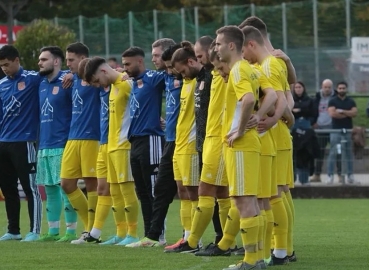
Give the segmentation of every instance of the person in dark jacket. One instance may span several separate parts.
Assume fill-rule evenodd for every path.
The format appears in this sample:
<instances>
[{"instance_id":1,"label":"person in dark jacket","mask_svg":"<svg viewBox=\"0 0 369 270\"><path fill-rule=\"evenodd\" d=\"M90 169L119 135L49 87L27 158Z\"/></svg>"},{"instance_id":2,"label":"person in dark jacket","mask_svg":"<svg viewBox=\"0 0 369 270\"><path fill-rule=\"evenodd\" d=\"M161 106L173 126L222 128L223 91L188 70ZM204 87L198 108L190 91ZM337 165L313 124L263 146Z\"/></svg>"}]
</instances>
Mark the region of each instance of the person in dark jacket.
<instances>
[{"instance_id":1,"label":"person in dark jacket","mask_svg":"<svg viewBox=\"0 0 369 270\"><path fill-rule=\"evenodd\" d=\"M294 85L292 93L295 103L292 112L295 118L295 124L292 129L300 128L305 129L311 128L315 118L317 117L314 112L313 107L313 100L307 95L305 85L301 81L297 81Z\"/></svg>"}]
</instances>

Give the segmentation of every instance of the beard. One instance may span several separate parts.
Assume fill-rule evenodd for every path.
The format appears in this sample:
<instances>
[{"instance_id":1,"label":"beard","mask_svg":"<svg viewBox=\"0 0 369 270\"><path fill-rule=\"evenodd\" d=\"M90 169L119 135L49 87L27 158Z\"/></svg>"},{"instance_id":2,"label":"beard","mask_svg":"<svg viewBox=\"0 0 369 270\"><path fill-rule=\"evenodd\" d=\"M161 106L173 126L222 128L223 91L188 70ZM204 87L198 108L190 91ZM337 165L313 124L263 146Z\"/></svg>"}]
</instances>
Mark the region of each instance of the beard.
<instances>
[{"instance_id":1,"label":"beard","mask_svg":"<svg viewBox=\"0 0 369 270\"><path fill-rule=\"evenodd\" d=\"M343 97L347 96L346 95L346 92L338 92L338 96Z\"/></svg>"},{"instance_id":2,"label":"beard","mask_svg":"<svg viewBox=\"0 0 369 270\"><path fill-rule=\"evenodd\" d=\"M139 76L140 75L140 71L138 67L136 67L136 68L130 71L126 71L126 72L129 76L130 77L135 78Z\"/></svg>"},{"instance_id":3,"label":"beard","mask_svg":"<svg viewBox=\"0 0 369 270\"><path fill-rule=\"evenodd\" d=\"M199 72L196 68L190 67L189 68L189 76L188 76L191 80L196 78L198 76Z\"/></svg>"},{"instance_id":4,"label":"beard","mask_svg":"<svg viewBox=\"0 0 369 270\"><path fill-rule=\"evenodd\" d=\"M41 71L40 69L39 74L42 76L46 76L54 72L54 68L52 67L48 69L45 68L44 70Z\"/></svg>"}]
</instances>

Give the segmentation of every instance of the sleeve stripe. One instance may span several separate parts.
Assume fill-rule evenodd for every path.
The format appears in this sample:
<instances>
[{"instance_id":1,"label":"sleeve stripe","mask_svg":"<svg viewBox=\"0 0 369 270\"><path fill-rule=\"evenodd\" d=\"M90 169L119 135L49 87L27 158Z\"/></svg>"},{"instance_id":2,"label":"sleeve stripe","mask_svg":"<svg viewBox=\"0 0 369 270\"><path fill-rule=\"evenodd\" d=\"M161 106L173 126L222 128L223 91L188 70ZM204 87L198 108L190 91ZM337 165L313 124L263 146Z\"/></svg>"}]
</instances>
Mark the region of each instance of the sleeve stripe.
<instances>
[{"instance_id":1,"label":"sleeve stripe","mask_svg":"<svg viewBox=\"0 0 369 270\"><path fill-rule=\"evenodd\" d=\"M262 66L263 66L263 70L266 76L269 78L271 75L270 62L271 58L269 56L265 61Z\"/></svg>"},{"instance_id":2,"label":"sleeve stripe","mask_svg":"<svg viewBox=\"0 0 369 270\"><path fill-rule=\"evenodd\" d=\"M237 62L232 71L233 71L233 75L234 83L237 84L240 80L240 62Z\"/></svg>"}]
</instances>

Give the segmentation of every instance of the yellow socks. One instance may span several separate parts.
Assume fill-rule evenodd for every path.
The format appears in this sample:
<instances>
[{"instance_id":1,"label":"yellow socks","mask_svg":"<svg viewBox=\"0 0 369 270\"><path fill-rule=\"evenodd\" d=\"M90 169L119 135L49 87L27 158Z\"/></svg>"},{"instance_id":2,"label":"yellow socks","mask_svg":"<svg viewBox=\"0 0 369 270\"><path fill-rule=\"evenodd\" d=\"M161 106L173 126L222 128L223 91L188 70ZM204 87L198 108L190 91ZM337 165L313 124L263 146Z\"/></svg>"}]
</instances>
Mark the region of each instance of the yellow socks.
<instances>
[{"instance_id":1,"label":"yellow socks","mask_svg":"<svg viewBox=\"0 0 369 270\"><path fill-rule=\"evenodd\" d=\"M243 260L245 262L251 265L255 265L258 260L258 241L259 235L258 237L260 218L259 216L254 216L256 217L246 218L241 218L240 221L240 226L241 236L244 248L245 248L245 256Z\"/></svg>"},{"instance_id":2,"label":"yellow socks","mask_svg":"<svg viewBox=\"0 0 369 270\"><path fill-rule=\"evenodd\" d=\"M293 217L289 203L285 195L285 193L282 193L282 198L286 209L288 220L288 224L287 243L287 255L291 256L292 255L294 250L293 243Z\"/></svg>"},{"instance_id":3,"label":"yellow socks","mask_svg":"<svg viewBox=\"0 0 369 270\"><path fill-rule=\"evenodd\" d=\"M83 192L78 188L75 191L67 195L70 202L76 212L81 219L84 225L84 230L89 232L88 227L88 206L87 199Z\"/></svg>"},{"instance_id":4,"label":"yellow socks","mask_svg":"<svg viewBox=\"0 0 369 270\"><path fill-rule=\"evenodd\" d=\"M197 210L198 201L191 201L191 225L192 227L192 223L195 213Z\"/></svg>"},{"instance_id":5,"label":"yellow socks","mask_svg":"<svg viewBox=\"0 0 369 270\"><path fill-rule=\"evenodd\" d=\"M181 223L185 232L190 232L191 228L191 215L192 205L190 200L181 200L180 215ZM185 240L187 240L186 238Z\"/></svg>"},{"instance_id":6,"label":"yellow socks","mask_svg":"<svg viewBox=\"0 0 369 270\"><path fill-rule=\"evenodd\" d=\"M291 210L293 223L294 225L295 217L295 210L293 201L292 197L291 192L287 192L286 194L285 192L285 195Z\"/></svg>"},{"instance_id":7,"label":"yellow socks","mask_svg":"<svg viewBox=\"0 0 369 270\"><path fill-rule=\"evenodd\" d=\"M111 196L98 196L97 204L96 209L95 218L93 228L95 228L101 230L103 227L110 210L112 205L112 201Z\"/></svg>"},{"instance_id":8,"label":"yellow socks","mask_svg":"<svg viewBox=\"0 0 369 270\"><path fill-rule=\"evenodd\" d=\"M96 190L92 192L87 192L88 211L88 231L90 232L93 226L95 218L95 215L97 203L98 198Z\"/></svg>"},{"instance_id":9,"label":"yellow socks","mask_svg":"<svg viewBox=\"0 0 369 270\"><path fill-rule=\"evenodd\" d=\"M125 204L125 215L128 227L128 231L127 234L133 237L137 237L137 230L138 216L139 208L137 195L136 195L134 182L126 182L128 183L119 184L121 192L123 195L124 200Z\"/></svg>"},{"instance_id":10,"label":"yellow socks","mask_svg":"<svg viewBox=\"0 0 369 270\"><path fill-rule=\"evenodd\" d=\"M224 231L225 226L227 219L229 210L231 207L231 199L229 198L225 198L227 199L217 199L217 200L219 207L219 216L222 229Z\"/></svg>"},{"instance_id":11,"label":"yellow socks","mask_svg":"<svg viewBox=\"0 0 369 270\"><path fill-rule=\"evenodd\" d=\"M115 222L117 229L117 236L122 238L126 237L127 231L127 227L125 211L124 209L125 207L124 199L120 189L120 184L112 183L110 185L110 191L112 199L112 204L113 214Z\"/></svg>"},{"instance_id":12,"label":"yellow socks","mask_svg":"<svg viewBox=\"0 0 369 270\"><path fill-rule=\"evenodd\" d=\"M274 238L274 250L285 250L287 253L287 242L288 222L288 218L285 206L284 205L282 198L276 198L271 200L270 204L273 212L274 220L273 234Z\"/></svg>"},{"instance_id":13,"label":"yellow socks","mask_svg":"<svg viewBox=\"0 0 369 270\"><path fill-rule=\"evenodd\" d=\"M227 250L233 245L240 228L240 217L239 212L233 200L231 200L231 207L228 213L227 219L225 227L223 231L223 235L222 240L218 243L218 247L222 250L226 251Z\"/></svg>"},{"instance_id":14,"label":"yellow socks","mask_svg":"<svg viewBox=\"0 0 369 270\"><path fill-rule=\"evenodd\" d=\"M263 260L264 258L264 248L265 234L266 222L266 218L265 211L263 210L260 211L259 219L259 223L258 240L258 260Z\"/></svg>"},{"instance_id":15,"label":"yellow socks","mask_svg":"<svg viewBox=\"0 0 369 270\"><path fill-rule=\"evenodd\" d=\"M264 250L264 258L266 259L270 258L270 254L271 246L272 235L274 223L274 218L272 210L271 209L265 211L266 215L266 229L265 233Z\"/></svg>"},{"instance_id":16,"label":"yellow socks","mask_svg":"<svg viewBox=\"0 0 369 270\"><path fill-rule=\"evenodd\" d=\"M197 207L194 215L193 218L191 226L191 232L189 237L187 241L188 241L190 247L195 248L197 247L198 243L202 236L205 230L212 219L213 213L214 213L215 199L214 197L206 196L199 196L198 206Z\"/></svg>"}]
</instances>

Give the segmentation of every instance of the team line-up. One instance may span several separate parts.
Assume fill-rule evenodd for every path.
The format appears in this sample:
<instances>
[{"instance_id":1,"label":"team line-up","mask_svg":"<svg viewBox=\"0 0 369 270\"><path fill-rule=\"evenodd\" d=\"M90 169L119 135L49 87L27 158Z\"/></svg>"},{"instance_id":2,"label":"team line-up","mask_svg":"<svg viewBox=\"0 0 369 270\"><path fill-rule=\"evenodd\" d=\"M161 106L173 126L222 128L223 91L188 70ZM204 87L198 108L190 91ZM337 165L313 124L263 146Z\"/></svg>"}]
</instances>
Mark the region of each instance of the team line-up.
<instances>
[{"instance_id":1,"label":"team line-up","mask_svg":"<svg viewBox=\"0 0 369 270\"><path fill-rule=\"evenodd\" d=\"M268 266L286 264L297 261L293 245L294 206L290 191L293 186L292 141L289 128L295 123L291 110L295 105L289 88L296 80L295 70L288 56L272 47L267 34L267 27L261 19L251 16L238 26L225 26L217 30L214 39L209 36L202 37L192 44L186 40L176 44L171 38L162 38L152 43L152 61L157 70L145 69L145 52L139 47L130 47L122 53L123 69L113 69L105 59L100 57L89 58L88 46L78 42L67 46L66 55L57 45L41 48L39 59L40 72L28 71L21 68L19 51L9 44L0 48L0 65L7 76L0 81L0 187L4 196L8 222L8 231L0 240L43 241L70 242L74 244L96 243L102 245L119 245L129 248L164 247L164 253L193 253L197 256L229 256L233 253L245 256L241 262L223 269L264 269ZM165 221L169 206L177 193L180 201L180 216L182 228L178 230L180 241L168 246L165 237ZM31 231L22 239L19 222L20 206L17 184L19 180L27 197ZM116 226L116 235L103 242L100 235L111 208ZM40 236L42 204L37 185L44 185L46 194L46 216L48 223L48 232ZM215 242L203 247L201 239L205 230L212 220L215 233ZM139 202L143 219L144 237L140 239L137 234ZM61 210L65 213L66 231L64 236L59 235ZM84 230L80 237L76 237L77 217L83 222ZM84 180L87 193L87 198L77 184L79 178ZM165 109L166 117L161 119L163 91L166 95ZM236 238L240 232L243 247L237 249ZM61 70L64 59L70 71Z\"/></svg>"}]
</instances>

